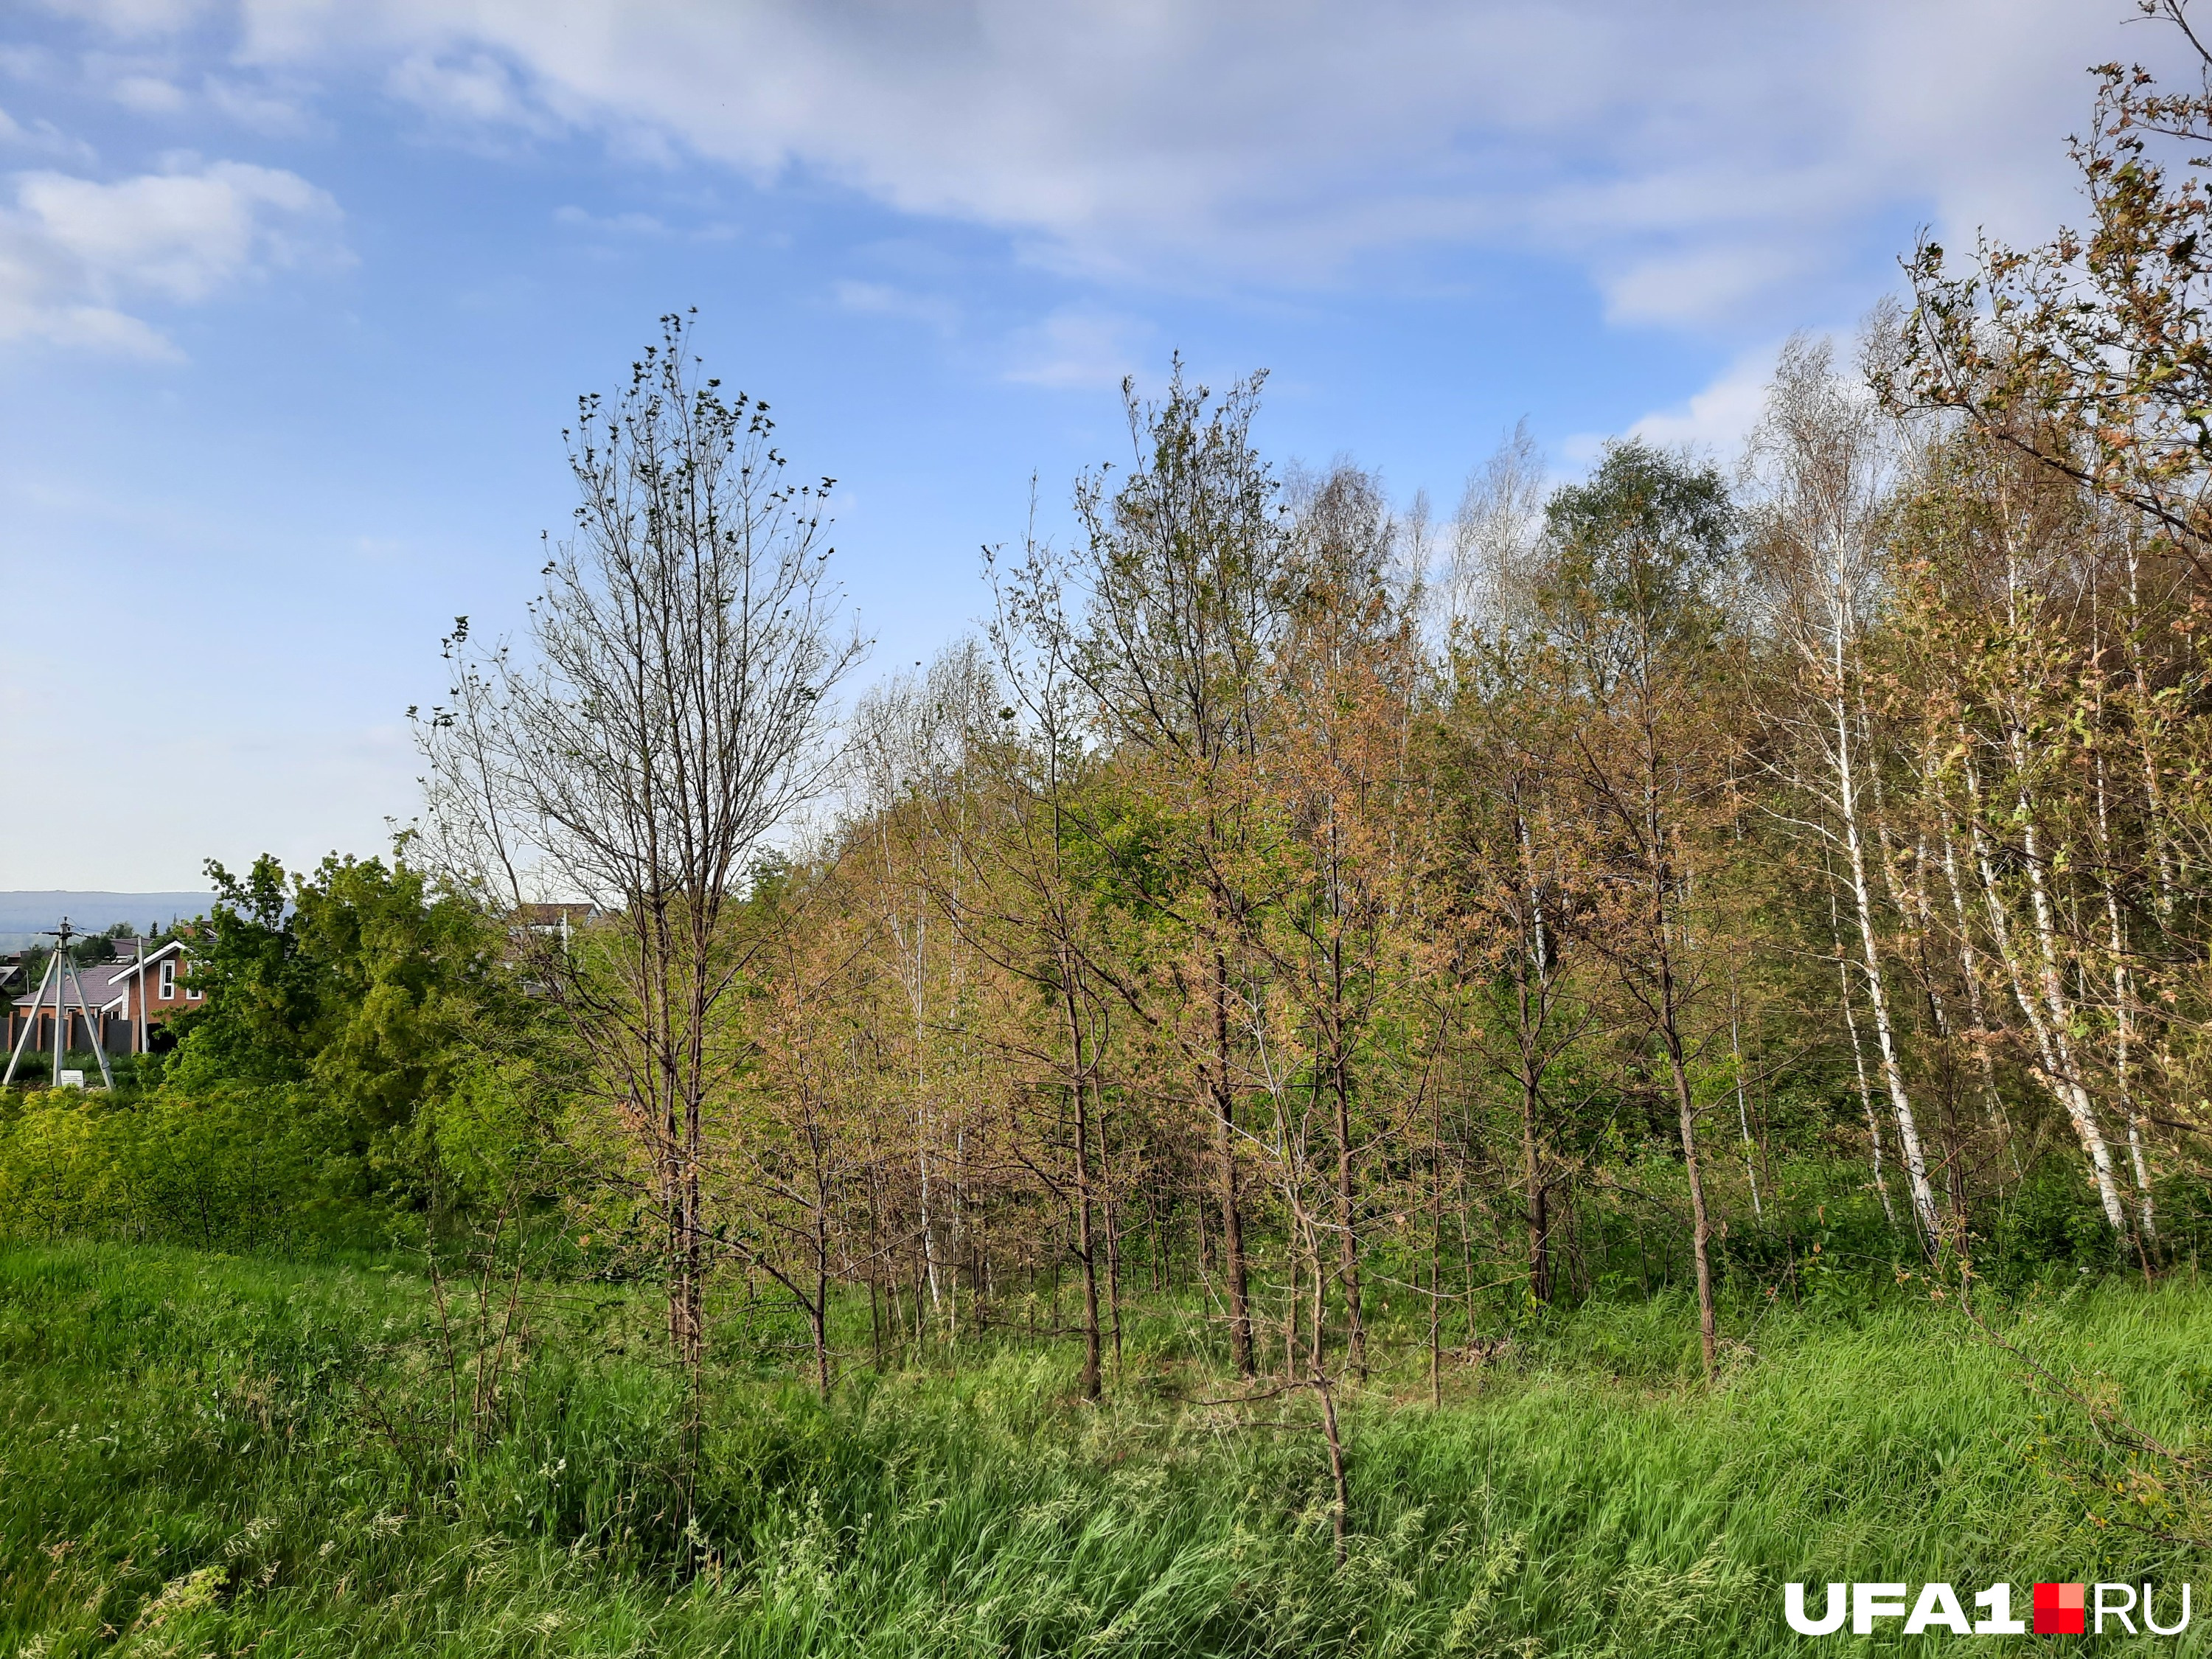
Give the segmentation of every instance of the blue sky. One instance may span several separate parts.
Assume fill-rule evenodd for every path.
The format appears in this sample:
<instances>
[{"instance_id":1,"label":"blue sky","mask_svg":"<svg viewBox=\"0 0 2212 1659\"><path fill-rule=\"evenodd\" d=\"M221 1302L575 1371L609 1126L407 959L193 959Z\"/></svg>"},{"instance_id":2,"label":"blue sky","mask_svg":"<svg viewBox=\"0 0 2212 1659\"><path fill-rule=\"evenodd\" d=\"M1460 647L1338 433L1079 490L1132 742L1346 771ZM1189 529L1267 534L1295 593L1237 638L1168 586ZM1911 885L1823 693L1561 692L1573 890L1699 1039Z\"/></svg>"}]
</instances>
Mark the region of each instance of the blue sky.
<instances>
[{"instance_id":1,"label":"blue sky","mask_svg":"<svg viewBox=\"0 0 2212 1659\"><path fill-rule=\"evenodd\" d=\"M1077 470L1124 453L1116 383L1158 384L1176 349L1204 380L1270 370L1261 438L1283 460L1352 457L1449 513L1467 474L1522 416L1563 471L1615 432L1728 448L1755 413L1764 367L1792 328L1843 329L1887 291L1917 228L2039 237L2072 205L2063 141L2085 114L2089 62L2166 54L2128 0L1656 0L1642 3L1038 0L16 0L0 17L0 888L189 888L204 860L374 851L416 803L404 708L440 692L437 641L455 614L511 627L568 501L558 434L579 392L615 386L663 310L696 305L710 368L771 403L796 465L838 477L837 561L884 672L929 654L975 613L977 546L1021 536L1033 474L1053 528Z\"/></svg>"}]
</instances>

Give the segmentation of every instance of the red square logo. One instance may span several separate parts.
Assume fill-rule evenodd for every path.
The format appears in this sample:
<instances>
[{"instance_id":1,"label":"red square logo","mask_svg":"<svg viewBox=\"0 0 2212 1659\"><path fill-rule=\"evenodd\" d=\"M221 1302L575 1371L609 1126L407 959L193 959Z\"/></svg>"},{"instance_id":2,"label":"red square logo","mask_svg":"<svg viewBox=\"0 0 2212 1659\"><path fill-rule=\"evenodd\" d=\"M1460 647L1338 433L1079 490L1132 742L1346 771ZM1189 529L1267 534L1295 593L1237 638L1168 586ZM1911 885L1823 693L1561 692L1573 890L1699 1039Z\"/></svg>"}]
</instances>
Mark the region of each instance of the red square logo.
<instances>
[{"instance_id":1,"label":"red square logo","mask_svg":"<svg viewBox=\"0 0 2212 1659\"><path fill-rule=\"evenodd\" d=\"M2033 1630L2037 1634L2084 1634L2086 1620L2086 1586L2081 1583L2037 1583L2033 1588Z\"/></svg>"}]
</instances>

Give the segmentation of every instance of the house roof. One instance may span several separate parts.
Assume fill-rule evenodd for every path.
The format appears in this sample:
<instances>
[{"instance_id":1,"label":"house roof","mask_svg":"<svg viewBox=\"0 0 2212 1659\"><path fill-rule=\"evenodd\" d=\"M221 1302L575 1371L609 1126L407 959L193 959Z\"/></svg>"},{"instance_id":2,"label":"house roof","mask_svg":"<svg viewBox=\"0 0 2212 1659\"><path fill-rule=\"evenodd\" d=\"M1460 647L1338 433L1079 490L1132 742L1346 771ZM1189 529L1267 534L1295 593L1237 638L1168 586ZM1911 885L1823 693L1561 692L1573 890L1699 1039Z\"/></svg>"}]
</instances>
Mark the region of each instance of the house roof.
<instances>
[{"instance_id":1,"label":"house roof","mask_svg":"<svg viewBox=\"0 0 2212 1659\"><path fill-rule=\"evenodd\" d=\"M573 926L595 919L599 913L595 906L586 902L532 902L517 904L513 917L520 925L532 927L556 926L564 921Z\"/></svg>"},{"instance_id":2,"label":"house roof","mask_svg":"<svg viewBox=\"0 0 2212 1659\"><path fill-rule=\"evenodd\" d=\"M65 1007L105 1009L124 1000L128 992L128 983L139 964L125 959L76 968L73 975L62 975L62 1005ZM55 998L50 983L41 998L40 987L33 985L14 999L14 1006L29 1011L35 1004L52 1007ZM183 941L173 940L146 953L143 964L149 969L166 957L182 954ZM118 944L132 946L136 941L122 940Z\"/></svg>"}]
</instances>

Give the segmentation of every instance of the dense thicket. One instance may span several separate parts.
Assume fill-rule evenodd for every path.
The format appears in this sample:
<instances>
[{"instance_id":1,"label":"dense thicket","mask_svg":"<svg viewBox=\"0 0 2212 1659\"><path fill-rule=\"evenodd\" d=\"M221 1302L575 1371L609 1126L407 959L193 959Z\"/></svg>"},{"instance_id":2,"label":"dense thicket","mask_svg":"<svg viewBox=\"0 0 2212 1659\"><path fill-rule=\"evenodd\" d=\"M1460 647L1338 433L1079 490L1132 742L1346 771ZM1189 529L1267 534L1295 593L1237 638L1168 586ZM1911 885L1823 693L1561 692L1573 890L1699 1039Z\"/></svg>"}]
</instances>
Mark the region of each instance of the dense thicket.
<instances>
[{"instance_id":1,"label":"dense thicket","mask_svg":"<svg viewBox=\"0 0 2212 1659\"><path fill-rule=\"evenodd\" d=\"M788 931L740 1019L757 1058L729 1098L716 1202L732 1257L786 1281L816 1316L833 1285L867 1295L877 1348L1044 1322L1084 1340L1092 1392L1129 1297L1181 1295L1241 1371L1324 1390L1364 1370L1377 1297L1435 1356L1474 1341L1503 1308L1678 1280L1694 1289L1710 1365L1720 1282L1791 1296L1813 1252L1844 1250L1953 1284L2057 1261L2149 1271L2195 1245L2201 1178L2197 1035L2205 1007L2199 591L2186 563L2152 556L2127 514L1975 426L1893 418L1820 348L1790 350L1741 477L1633 443L1504 528L1482 499L1461 515L1455 614L1443 615L1375 478L1276 477L1249 437L1256 384L1218 402L1179 381L1158 405L1130 404L1133 464L1079 488L1083 541L994 561L999 609L988 634L864 704L854 791L836 830L781 879Z\"/></svg>"}]
</instances>

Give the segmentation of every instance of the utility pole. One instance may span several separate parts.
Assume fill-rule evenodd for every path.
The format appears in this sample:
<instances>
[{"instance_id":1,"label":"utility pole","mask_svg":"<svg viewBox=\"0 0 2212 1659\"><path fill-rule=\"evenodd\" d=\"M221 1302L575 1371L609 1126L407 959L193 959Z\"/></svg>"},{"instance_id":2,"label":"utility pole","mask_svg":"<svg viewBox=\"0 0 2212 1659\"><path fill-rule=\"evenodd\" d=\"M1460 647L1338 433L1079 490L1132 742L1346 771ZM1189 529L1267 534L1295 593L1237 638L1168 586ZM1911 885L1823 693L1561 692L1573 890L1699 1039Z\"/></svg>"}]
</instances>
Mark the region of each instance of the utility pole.
<instances>
[{"instance_id":1,"label":"utility pole","mask_svg":"<svg viewBox=\"0 0 2212 1659\"><path fill-rule=\"evenodd\" d=\"M53 975L58 964L55 959L51 958L44 969L22 1030L18 1037L4 1074L0 1076L0 1088L10 1084L17 1066L34 1033L37 1016L44 1000L48 981Z\"/></svg>"},{"instance_id":2,"label":"utility pole","mask_svg":"<svg viewBox=\"0 0 2212 1659\"><path fill-rule=\"evenodd\" d=\"M112 1091L113 1080L94 1018L68 951L70 939L79 937L64 915L57 930L46 930L44 935L55 939L54 951L33 1003L26 1029L0 1079L0 1088L9 1085L31 1037L49 981L54 987L54 1054L50 1085L59 1087L66 1047L69 1012L64 989L73 988L78 1007L84 1011L88 1037L100 1069L104 1086Z\"/></svg>"}]
</instances>

